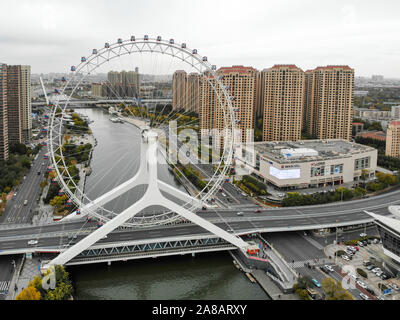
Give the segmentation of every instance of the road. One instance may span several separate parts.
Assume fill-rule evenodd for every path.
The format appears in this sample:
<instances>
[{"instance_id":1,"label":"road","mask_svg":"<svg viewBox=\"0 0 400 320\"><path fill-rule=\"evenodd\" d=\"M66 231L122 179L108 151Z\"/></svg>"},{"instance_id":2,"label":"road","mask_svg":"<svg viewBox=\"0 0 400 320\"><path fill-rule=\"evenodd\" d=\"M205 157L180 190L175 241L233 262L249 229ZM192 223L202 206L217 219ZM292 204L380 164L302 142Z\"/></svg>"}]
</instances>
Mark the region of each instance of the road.
<instances>
[{"instance_id":1,"label":"road","mask_svg":"<svg viewBox=\"0 0 400 320\"><path fill-rule=\"evenodd\" d=\"M6 209L0 219L0 223L30 223L37 205L37 200L41 191L40 183L43 179L44 173L48 165L48 160L44 160L43 158L48 148L41 148L36 159L32 161L32 166L18 187L15 195L8 201ZM23 205L25 200L27 200L27 204ZM41 171L40 175L38 175L38 171Z\"/></svg>"}]
</instances>

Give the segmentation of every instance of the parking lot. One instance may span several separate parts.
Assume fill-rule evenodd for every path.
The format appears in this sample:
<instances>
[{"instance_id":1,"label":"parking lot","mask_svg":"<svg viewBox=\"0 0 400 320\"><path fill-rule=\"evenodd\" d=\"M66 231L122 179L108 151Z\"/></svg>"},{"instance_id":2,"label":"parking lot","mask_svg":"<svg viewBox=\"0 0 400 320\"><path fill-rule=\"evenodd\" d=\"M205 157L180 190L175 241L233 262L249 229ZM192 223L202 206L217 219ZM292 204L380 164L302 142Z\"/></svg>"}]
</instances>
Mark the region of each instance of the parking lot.
<instances>
[{"instance_id":1,"label":"parking lot","mask_svg":"<svg viewBox=\"0 0 400 320\"><path fill-rule=\"evenodd\" d=\"M347 277L346 280L348 284L354 286L371 299L400 300L400 279L392 278L392 275L388 269L383 268L380 262L379 256L382 251L382 245L378 243L372 243L365 246L356 246L358 250L353 250L354 254L349 254L349 250L347 245L339 245L335 244L329 245L324 249L327 256L334 257L336 252L340 250L345 251L348 258L342 257L336 257L336 264L342 277ZM383 284L389 289L391 289L391 293L386 295L385 296L378 286L379 284ZM362 270L366 273L367 277L366 279L358 273L357 268ZM389 275L389 279L383 280L383 274Z\"/></svg>"}]
</instances>

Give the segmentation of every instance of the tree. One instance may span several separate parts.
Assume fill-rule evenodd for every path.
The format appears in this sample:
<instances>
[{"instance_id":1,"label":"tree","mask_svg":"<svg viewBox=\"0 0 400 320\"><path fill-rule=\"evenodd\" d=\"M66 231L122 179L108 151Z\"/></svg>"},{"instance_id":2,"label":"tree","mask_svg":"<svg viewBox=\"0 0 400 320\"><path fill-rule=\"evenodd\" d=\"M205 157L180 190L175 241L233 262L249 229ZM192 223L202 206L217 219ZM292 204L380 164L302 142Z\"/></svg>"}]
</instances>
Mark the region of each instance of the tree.
<instances>
[{"instance_id":1,"label":"tree","mask_svg":"<svg viewBox=\"0 0 400 320\"><path fill-rule=\"evenodd\" d=\"M34 287L32 286L28 286L28 287L22 290L16 298L16 300L40 300L41 296L40 292Z\"/></svg>"},{"instance_id":2,"label":"tree","mask_svg":"<svg viewBox=\"0 0 400 320\"><path fill-rule=\"evenodd\" d=\"M335 281L334 279L330 278L325 278L322 282L322 288L327 298L327 300L355 300L352 296L348 291L343 288L340 281Z\"/></svg>"}]
</instances>

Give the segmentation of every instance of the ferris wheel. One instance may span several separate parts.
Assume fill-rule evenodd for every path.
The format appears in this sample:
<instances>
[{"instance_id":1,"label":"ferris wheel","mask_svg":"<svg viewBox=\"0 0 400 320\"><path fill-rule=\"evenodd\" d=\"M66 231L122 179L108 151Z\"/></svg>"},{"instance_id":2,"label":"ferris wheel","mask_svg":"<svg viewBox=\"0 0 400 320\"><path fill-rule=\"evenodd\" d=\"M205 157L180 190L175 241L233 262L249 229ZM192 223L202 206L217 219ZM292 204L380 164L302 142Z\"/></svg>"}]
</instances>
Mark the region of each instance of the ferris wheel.
<instances>
[{"instance_id":1,"label":"ferris wheel","mask_svg":"<svg viewBox=\"0 0 400 320\"><path fill-rule=\"evenodd\" d=\"M74 162L71 166L71 154L68 150L68 142L71 136L78 136L82 133L77 125L69 126L70 118L67 111L73 107L74 98L81 87L85 85L87 78L120 59L131 57L137 61L143 61L148 55L152 58L146 60L143 66L153 66L154 72L159 72L162 63L168 64L164 71L175 72L175 66L185 66L189 71L200 76L202 83L202 91L197 92L196 102L206 98L205 87L209 90L208 95L215 96L212 107L220 117L218 126L223 135L223 142L219 151L217 161L208 165L206 183L192 188L195 192L188 197L179 192L174 195L181 200L179 206L189 211L194 212L210 203L231 169L234 147L234 133L237 129L238 121L235 117L234 99L229 94L230 87L223 84L223 76L219 75L215 65L210 64L207 57L199 55L197 49L189 49L185 43L176 43L173 39L165 40L160 37L152 38L146 35L142 39L131 36L128 40L119 39L114 43L107 43L100 49L93 49L89 55L80 58L80 63L70 68L70 77L62 79L64 86L59 91L67 100L59 100L52 106L48 129L48 143L49 157L52 164L50 169L54 174L52 182L60 185L60 193L69 197L68 203L76 209L69 217L88 216L106 224L121 213L105 205L129 189L129 180L120 183L96 198L90 197L77 178L80 174L72 167L87 165L88 159L80 157L81 149L72 155ZM185 128L193 128L193 123L197 124L198 133L200 137L200 123L197 119L179 125L180 120L190 114L191 110L178 111L166 107L169 102L163 102L156 112L151 112L146 105L138 105L134 108L109 82L107 90L114 96L108 100L119 101L120 108L125 114L125 118L138 119L145 125L141 127L143 139L151 140L155 137L155 144L170 148L174 147L178 150L180 145L171 146L168 134L161 142L160 133L171 123L178 122L177 130L181 132ZM175 222L184 218L173 210L165 209L136 215L123 222L122 227L147 227ZM134 148L141 153L134 167L140 171L149 159L150 146L142 145ZM181 166L168 162L173 171L185 179ZM158 186L163 188L162 192L169 192L169 187L160 181ZM115 149L115 158L124 153L124 149ZM191 167L190 158L182 159L178 157L179 163L185 160ZM118 165L117 160L109 164L110 168ZM153 100L142 98L139 94L136 101ZM186 178L186 183L191 184L191 180ZM135 174L134 169L129 166L130 171ZM97 174L99 181L104 178Z\"/></svg>"}]
</instances>

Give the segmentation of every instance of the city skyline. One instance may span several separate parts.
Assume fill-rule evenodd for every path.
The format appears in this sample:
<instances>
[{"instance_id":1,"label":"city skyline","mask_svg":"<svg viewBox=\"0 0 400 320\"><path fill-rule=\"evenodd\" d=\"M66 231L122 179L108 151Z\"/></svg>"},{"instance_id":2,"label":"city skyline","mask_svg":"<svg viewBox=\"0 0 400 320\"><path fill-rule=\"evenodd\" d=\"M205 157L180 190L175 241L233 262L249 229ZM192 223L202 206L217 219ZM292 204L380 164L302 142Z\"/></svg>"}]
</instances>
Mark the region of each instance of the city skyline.
<instances>
[{"instance_id":1,"label":"city skyline","mask_svg":"<svg viewBox=\"0 0 400 320\"><path fill-rule=\"evenodd\" d=\"M248 65L261 70L277 64L295 64L304 70L323 65L348 65L355 69L355 76L369 76L380 73L387 78L399 78L400 66L396 63L399 50L397 31L400 23L395 17L400 5L393 1L388 1L385 7L371 1L341 1L330 4L316 4L310 1L301 2L287 1L276 4L266 4L258 0L245 7L238 1L212 3L208 2L185 4L181 1L136 3L121 0L110 4L105 1L64 2L44 1L21 1L17 4L3 0L0 6L3 12L12 10L16 16L5 16L0 23L0 46L3 63L32 65L32 73L67 72L70 65L77 64L81 56L90 53L91 48L99 48L107 41L113 42L119 37L127 39L131 34L141 38L145 33L152 37L174 38L179 42L187 42L190 47L199 49L199 54L209 56L211 62L219 67L229 65ZM209 11L214 17L206 26L198 23Z\"/></svg>"}]
</instances>

